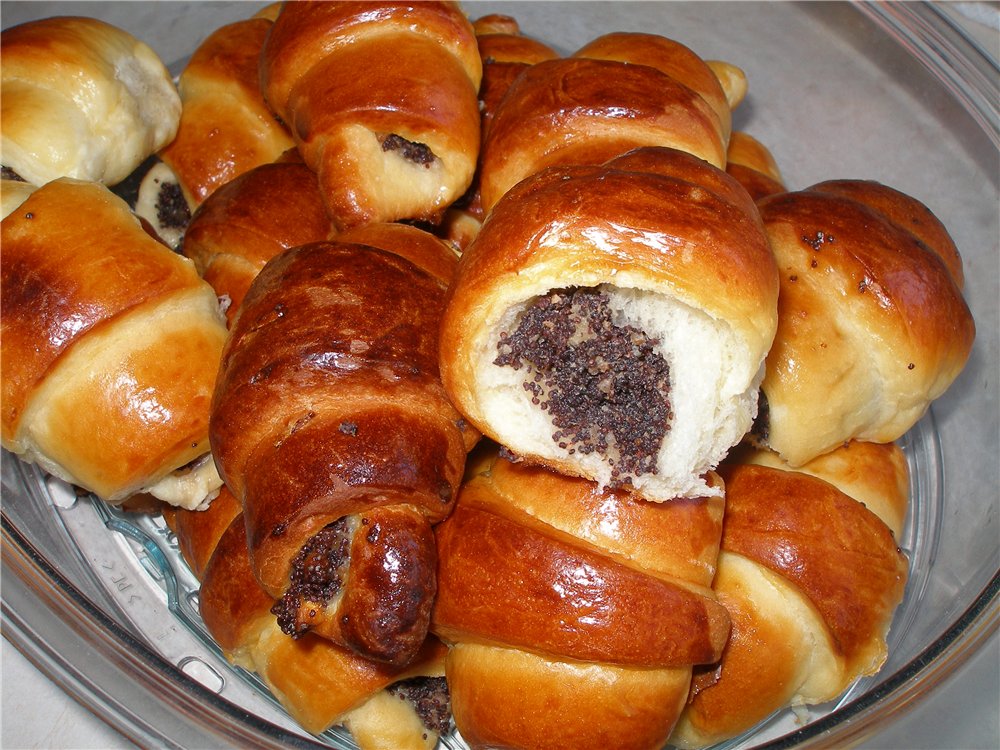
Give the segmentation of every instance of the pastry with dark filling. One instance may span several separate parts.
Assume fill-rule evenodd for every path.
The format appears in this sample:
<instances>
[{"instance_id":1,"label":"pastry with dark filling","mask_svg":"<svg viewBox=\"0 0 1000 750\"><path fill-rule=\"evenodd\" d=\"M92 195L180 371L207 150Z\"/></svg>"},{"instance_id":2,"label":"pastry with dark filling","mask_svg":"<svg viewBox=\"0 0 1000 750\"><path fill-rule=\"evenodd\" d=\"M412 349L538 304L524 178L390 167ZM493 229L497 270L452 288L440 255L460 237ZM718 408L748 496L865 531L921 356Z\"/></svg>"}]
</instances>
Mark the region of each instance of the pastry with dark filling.
<instances>
[{"instance_id":1,"label":"pastry with dark filling","mask_svg":"<svg viewBox=\"0 0 1000 750\"><path fill-rule=\"evenodd\" d=\"M444 242L421 230L401 225L373 225L351 231L336 241L310 243L284 251L268 261L252 283L231 326L212 411L211 441L222 475L243 506L253 569L275 605L276 620L290 640L309 635L323 636L367 658L400 665L412 659L425 640L436 583L436 554L432 526L447 516L454 503L467 452L477 438L447 399L437 373L438 330L445 290L454 270L455 256Z\"/></svg>"},{"instance_id":2,"label":"pastry with dark filling","mask_svg":"<svg viewBox=\"0 0 1000 750\"><path fill-rule=\"evenodd\" d=\"M735 179L704 161L677 149L638 149L602 166L550 168L522 182L498 203L460 261L458 275L450 293L442 328L441 371L449 396L475 427L503 446L509 456L538 463L612 487L628 487L656 501L713 492L703 477L745 434L754 419L764 360L776 327L778 283L773 259L751 198Z\"/></svg>"},{"instance_id":3,"label":"pastry with dark filling","mask_svg":"<svg viewBox=\"0 0 1000 750\"><path fill-rule=\"evenodd\" d=\"M480 145L480 117L477 94L483 72L472 25L457 5L445 2L400 3L298 2L284 4L265 43L261 60L262 88L267 104L289 128L305 162L316 172L329 212L341 228L372 222L407 219L436 222L472 182Z\"/></svg>"}]
</instances>

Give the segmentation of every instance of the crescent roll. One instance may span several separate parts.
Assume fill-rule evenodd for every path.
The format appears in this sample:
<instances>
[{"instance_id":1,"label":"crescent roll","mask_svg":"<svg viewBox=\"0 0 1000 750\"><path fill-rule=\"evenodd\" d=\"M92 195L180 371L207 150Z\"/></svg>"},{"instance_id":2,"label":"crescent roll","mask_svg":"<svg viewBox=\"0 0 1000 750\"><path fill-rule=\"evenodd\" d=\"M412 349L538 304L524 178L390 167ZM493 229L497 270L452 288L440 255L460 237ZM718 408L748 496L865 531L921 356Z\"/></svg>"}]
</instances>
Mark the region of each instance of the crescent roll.
<instances>
[{"instance_id":1,"label":"crescent roll","mask_svg":"<svg viewBox=\"0 0 1000 750\"><path fill-rule=\"evenodd\" d=\"M260 586L251 567L246 540L246 529L239 501L225 487L207 510L195 512L177 509L164 515L175 534L182 554L200 581L199 610L207 629L229 661L259 675L281 705L307 731L318 734L335 725L344 725L362 750L431 750L448 723L449 704L444 675L444 645L430 638L412 663L402 668L371 662L312 634L292 641L279 628L270 610L274 602Z\"/></svg>"},{"instance_id":2,"label":"crescent roll","mask_svg":"<svg viewBox=\"0 0 1000 750\"><path fill-rule=\"evenodd\" d=\"M326 210L315 175L305 164L297 161L279 161L254 167L223 185L206 198L194 213L183 237L182 253L193 260L199 272L213 287L219 296L228 300L227 319L232 321L252 281L270 258L289 248L329 238L336 232Z\"/></svg>"},{"instance_id":3,"label":"crescent roll","mask_svg":"<svg viewBox=\"0 0 1000 750\"><path fill-rule=\"evenodd\" d=\"M2 222L2 371L2 445L18 456L115 504L138 492L148 492L169 503L195 507L211 496L222 484L208 453L209 409L226 332L217 297L211 287L198 276L192 263L152 238L124 202L99 183L60 178L37 189Z\"/></svg>"},{"instance_id":4,"label":"crescent roll","mask_svg":"<svg viewBox=\"0 0 1000 750\"><path fill-rule=\"evenodd\" d=\"M696 157L674 149L639 149L603 166L552 168L522 182L499 202L461 259L442 322L441 375L451 399L475 427L519 457L610 486L628 485L648 498L663 500L712 492L703 477L748 430L755 415L764 359L776 329L778 281L773 259L751 198L731 176Z\"/></svg>"},{"instance_id":5,"label":"crescent roll","mask_svg":"<svg viewBox=\"0 0 1000 750\"><path fill-rule=\"evenodd\" d=\"M438 327L445 292L456 258L443 242L419 229L400 225L354 229L365 234L295 247L271 259L254 280L231 327L212 409L211 442L222 476L243 505L254 572L273 600L282 630L293 638L316 633L371 659L397 664L409 662L425 639L436 582L436 553L431 527L450 513L474 434L447 400L437 370ZM393 252L402 245L408 257Z\"/></svg>"},{"instance_id":6,"label":"crescent roll","mask_svg":"<svg viewBox=\"0 0 1000 750\"><path fill-rule=\"evenodd\" d=\"M869 181L841 180L821 183L803 191L769 196L758 204L780 270L779 323L762 388L768 411L755 429L755 436L793 465L800 465L852 439L891 443L908 431L963 370L975 337L975 323L962 294L961 259L946 230L924 204L892 188Z\"/></svg>"},{"instance_id":7,"label":"crescent roll","mask_svg":"<svg viewBox=\"0 0 1000 750\"><path fill-rule=\"evenodd\" d=\"M177 131L181 110L181 101L167 68L150 47L123 30L97 19L79 17L54 17L26 23L3 31L0 46L0 162L28 182L39 186L62 176L112 185L119 183L151 155L171 141Z\"/></svg>"},{"instance_id":8,"label":"crescent roll","mask_svg":"<svg viewBox=\"0 0 1000 750\"><path fill-rule=\"evenodd\" d=\"M275 161L295 144L286 127L276 118L264 101L260 86L259 61L262 48L277 12L277 8L267 8L269 12L219 27L200 44L179 76L178 85L182 106L179 127L175 138L159 153L159 157L174 173L191 209L195 209L217 188L256 166Z\"/></svg>"},{"instance_id":9,"label":"crescent roll","mask_svg":"<svg viewBox=\"0 0 1000 750\"><path fill-rule=\"evenodd\" d=\"M494 455L478 462L463 486L454 513L437 528L440 582L431 628L449 645L446 667L457 729L473 748L551 748L555 750L660 750L686 701L693 664L712 662L721 654L728 635L728 616L711 591L723 516L721 496L652 504L625 492L601 491L595 484L535 467L511 463Z\"/></svg>"},{"instance_id":10,"label":"crescent roll","mask_svg":"<svg viewBox=\"0 0 1000 750\"><path fill-rule=\"evenodd\" d=\"M372 222L411 219L434 221L471 185L480 146L480 117L477 94L483 72L472 25L456 4L443 2L402 3L294 2L284 4L266 41L261 60L262 89L269 106L290 128L305 162L316 172L330 213L341 228Z\"/></svg>"},{"instance_id":11,"label":"crescent roll","mask_svg":"<svg viewBox=\"0 0 1000 750\"><path fill-rule=\"evenodd\" d=\"M506 191L523 179L548 166L598 164L640 146L676 147L723 169L732 120L726 94L712 69L690 49L675 41L653 34L609 34L593 41L568 58L537 62L514 80L494 114L484 144L480 167L483 210L489 212Z\"/></svg>"},{"instance_id":12,"label":"crescent roll","mask_svg":"<svg viewBox=\"0 0 1000 750\"><path fill-rule=\"evenodd\" d=\"M887 656L887 635L893 615L903 596L909 563L896 544L910 496L906 461L897 445L852 442L804 466L805 471L794 470L772 453L742 449L719 469L726 482L726 514L714 590L732 618L732 632L720 662L700 671L693 680L692 694L670 742L682 748L707 747L747 731L784 707L820 704L834 699L860 677L876 673Z\"/></svg>"}]
</instances>

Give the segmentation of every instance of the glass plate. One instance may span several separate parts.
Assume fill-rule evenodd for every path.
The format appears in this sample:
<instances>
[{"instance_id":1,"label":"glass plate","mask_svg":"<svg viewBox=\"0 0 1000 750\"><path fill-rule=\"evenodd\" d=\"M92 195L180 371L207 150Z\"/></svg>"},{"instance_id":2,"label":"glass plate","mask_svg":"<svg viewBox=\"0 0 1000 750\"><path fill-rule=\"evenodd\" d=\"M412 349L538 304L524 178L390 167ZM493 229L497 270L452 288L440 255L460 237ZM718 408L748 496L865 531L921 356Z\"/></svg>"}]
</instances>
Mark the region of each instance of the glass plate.
<instances>
[{"instance_id":1,"label":"glass plate","mask_svg":"<svg viewBox=\"0 0 1000 750\"><path fill-rule=\"evenodd\" d=\"M941 10L925 4L637 3L465 2L471 17L499 11L517 17L524 32L569 52L607 30L653 30L683 42L704 57L728 60L746 70L750 95L735 113L735 127L752 133L771 148L792 190L835 176L875 179L914 195L932 208L950 230L964 256L968 297L980 335L965 373L902 442L913 477L911 512L901 544L911 558L911 578L890 632L890 658L880 674L858 682L839 701L801 711L783 711L725 748L841 746L865 740L885 727L961 665L997 629L1000 549L997 530L1000 411L998 407L998 163L997 66ZM63 688L139 745L179 747L355 747L342 729L314 737L304 734L281 710L255 676L227 665L197 615L197 585L161 520L109 508L5 454L2 458L3 634ZM61 12L102 17L148 41L165 60L183 60L212 28L250 14L259 3L3 3L3 25ZM447 737L441 747L464 748L459 738Z\"/></svg>"}]
</instances>

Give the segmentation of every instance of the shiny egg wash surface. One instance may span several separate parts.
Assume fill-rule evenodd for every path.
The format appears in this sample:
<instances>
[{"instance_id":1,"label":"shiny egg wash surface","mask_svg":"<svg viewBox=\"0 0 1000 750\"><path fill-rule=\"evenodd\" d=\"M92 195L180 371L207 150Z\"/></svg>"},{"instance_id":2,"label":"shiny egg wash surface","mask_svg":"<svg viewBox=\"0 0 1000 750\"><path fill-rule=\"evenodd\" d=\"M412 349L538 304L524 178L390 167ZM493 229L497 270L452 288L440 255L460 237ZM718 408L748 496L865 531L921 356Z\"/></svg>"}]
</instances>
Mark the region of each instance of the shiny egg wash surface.
<instances>
[{"instance_id":1,"label":"shiny egg wash surface","mask_svg":"<svg viewBox=\"0 0 1000 750\"><path fill-rule=\"evenodd\" d=\"M530 394L532 403L548 413L554 426L553 441L570 453L599 454L611 465L612 487L630 483L631 477L656 473L656 455L673 416L669 396L669 365L657 349L659 342L632 325L615 323L607 294L592 288L557 289L531 303L519 318L515 331L501 333L494 365L526 371L523 387Z\"/></svg>"}]
</instances>

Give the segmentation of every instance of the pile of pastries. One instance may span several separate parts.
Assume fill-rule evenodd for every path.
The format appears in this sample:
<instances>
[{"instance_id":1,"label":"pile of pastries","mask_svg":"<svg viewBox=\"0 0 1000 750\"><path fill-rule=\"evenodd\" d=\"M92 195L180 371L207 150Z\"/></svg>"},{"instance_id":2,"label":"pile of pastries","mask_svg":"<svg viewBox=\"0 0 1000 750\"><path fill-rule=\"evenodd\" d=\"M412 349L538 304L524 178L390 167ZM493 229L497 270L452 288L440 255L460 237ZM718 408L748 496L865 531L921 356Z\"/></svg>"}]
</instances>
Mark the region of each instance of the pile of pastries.
<instances>
[{"instance_id":1,"label":"pile of pastries","mask_svg":"<svg viewBox=\"0 0 1000 750\"><path fill-rule=\"evenodd\" d=\"M5 449L112 504L163 512L200 584L201 617L227 659L258 674L294 719L313 734L344 725L360 748L429 748L455 730L471 748L700 748L745 733L783 707L828 702L885 662L887 633L906 586L909 562L899 547L910 493L906 459L896 443L965 367L975 335L957 248L932 210L888 185L837 178L799 190L787 188L769 148L732 124L749 82L735 63L703 59L681 42L653 33L606 33L567 56L523 32L513 17L469 18L459 4L378 2L279 3L209 33L174 81L153 50L124 31L94 19L61 16L8 28L2 36L2 441Z\"/></svg>"}]
</instances>

